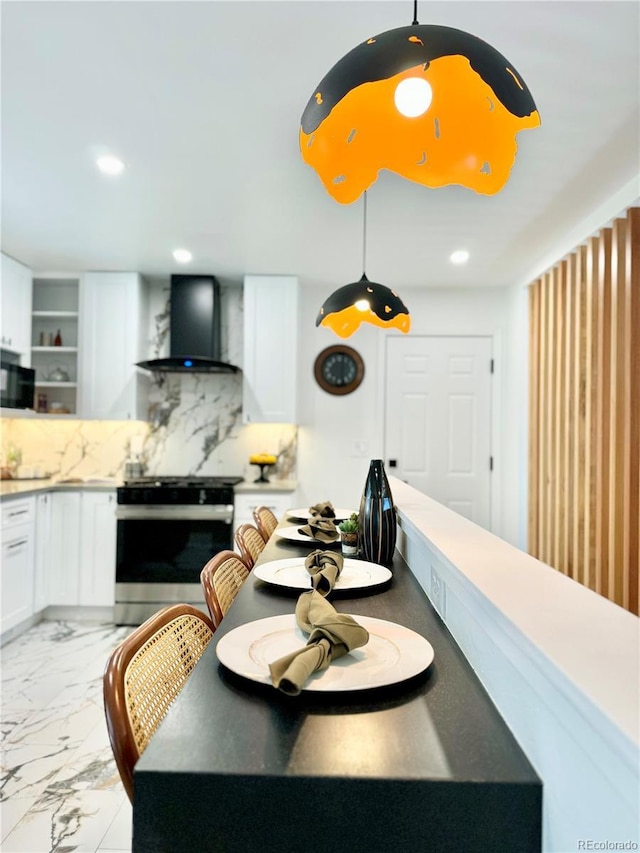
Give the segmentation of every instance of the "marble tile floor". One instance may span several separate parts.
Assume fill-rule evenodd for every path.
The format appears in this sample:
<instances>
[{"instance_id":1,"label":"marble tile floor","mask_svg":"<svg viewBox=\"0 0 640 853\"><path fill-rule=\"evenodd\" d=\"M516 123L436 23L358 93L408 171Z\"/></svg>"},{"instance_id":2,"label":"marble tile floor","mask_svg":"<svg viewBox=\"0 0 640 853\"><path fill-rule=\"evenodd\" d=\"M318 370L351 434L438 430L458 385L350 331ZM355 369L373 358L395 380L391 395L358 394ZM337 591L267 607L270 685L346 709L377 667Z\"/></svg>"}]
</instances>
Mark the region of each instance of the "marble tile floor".
<instances>
[{"instance_id":1,"label":"marble tile floor","mask_svg":"<svg viewBox=\"0 0 640 853\"><path fill-rule=\"evenodd\" d=\"M5 853L112 853L131 850L131 806L122 786L109 743L102 702L102 677L107 658L112 650L132 629L106 624L53 621L43 621L0 649L1 670L0 733L2 754L0 780L0 852Z\"/></svg>"}]
</instances>

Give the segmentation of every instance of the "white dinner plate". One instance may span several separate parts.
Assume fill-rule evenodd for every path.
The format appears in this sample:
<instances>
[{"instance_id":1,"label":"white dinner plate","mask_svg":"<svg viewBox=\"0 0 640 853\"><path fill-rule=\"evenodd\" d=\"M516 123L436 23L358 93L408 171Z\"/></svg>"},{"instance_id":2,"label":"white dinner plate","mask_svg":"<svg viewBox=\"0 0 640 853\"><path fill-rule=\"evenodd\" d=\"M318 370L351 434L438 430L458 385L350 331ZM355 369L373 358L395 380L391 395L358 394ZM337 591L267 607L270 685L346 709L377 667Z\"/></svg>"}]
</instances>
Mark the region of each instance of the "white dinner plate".
<instances>
[{"instance_id":1,"label":"white dinner plate","mask_svg":"<svg viewBox=\"0 0 640 853\"><path fill-rule=\"evenodd\" d=\"M257 565L253 568L253 575L263 581L278 586L304 590L311 588L311 575L305 567L303 556L293 558L279 559ZM337 590L366 588L385 583L392 577L391 571L384 566L366 561L348 558L344 558L342 571L333 588Z\"/></svg>"},{"instance_id":2,"label":"white dinner plate","mask_svg":"<svg viewBox=\"0 0 640 853\"><path fill-rule=\"evenodd\" d=\"M297 519L303 521L305 521L312 517L311 513L309 512L308 508L296 508L286 510L286 516L290 519ZM358 511L352 509L334 508L335 515L335 519L322 519L325 520L330 520L341 521L349 518L351 514Z\"/></svg>"},{"instance_id":3,"label":"white dinner plate","mask_svg":"<svg viewBox=\"0 0 640 853\"><path fill-rule=\"evenodd\" d=\"M341 657L325 669L312 675L303 687L303 691L351 691L369 689L398 683L419 674L429 667L435 657L433 647L423 636L399 624L371 617L353 616L370 634L368 644ZM286 614L250 622L231 630L218 641L216 651L219 661L234 673L256 682L271 684L268 664L305 645L308 637L297 626L294 614Z\"/></svg>"},{"instance_id":4,"label":"white dinner plate","mask_svg":"<svg viewBox=\"0 0 640 853\"><path fill-rule=\"evenodd\" d=\"M328 542L323 540L313 538L299 532L299 526L291 526L293 527L276 528L274 532L279 537L293 541L300 542L315 546L320 545L326 546L335 545L340 545L340 540L339 531L337 538Z\"/></svg>"}]
</instances>

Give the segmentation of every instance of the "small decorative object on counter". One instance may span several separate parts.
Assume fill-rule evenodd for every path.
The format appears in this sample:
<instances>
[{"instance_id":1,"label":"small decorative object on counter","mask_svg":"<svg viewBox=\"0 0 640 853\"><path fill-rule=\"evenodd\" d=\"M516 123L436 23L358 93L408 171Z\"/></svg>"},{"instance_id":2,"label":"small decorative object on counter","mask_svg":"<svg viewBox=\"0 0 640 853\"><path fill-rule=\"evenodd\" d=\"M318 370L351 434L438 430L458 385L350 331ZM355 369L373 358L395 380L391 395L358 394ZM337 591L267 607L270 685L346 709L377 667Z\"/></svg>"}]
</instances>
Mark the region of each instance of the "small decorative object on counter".
<instances>
[{"instance_id":1,"label":"small decorative object on counter","mask_svg":"<svg viewBox=\"0 0 640 853\"><path fill-rule=\"evenodd\" d=\"M21 449L13 444L10 444L5 455L5 461L10 473L10 478L16 478L18 468L22 462L22 453Z\"/></svg>"},{"instance_id":2,"label":"small decorative object on counter","mask_svg":"<svg viewBox=\"0 0 640 853\"><path fill-rule=\"evenodd\" d=\"M361 500L359 515L359 535L363 558L368 561L389 566L393 559L397 535L396 514L391 491L382 460L371 460L369 471Z\"/></svg>"},{"instance_id":3,"label":"small decorative object on counter","mask_svg":"<svg viewBox=\"0 0 640 853\"><path fill-rule=\"evenodd\" d=\"M141 457L139 453L134 453L132 457L128 457L125 462L125 477L128 479L134 479L143 476L144 472L144 466Z\"/></svg>"},{"instance_id":4,"label":"small decorative object on counter","mask_svg":"<svg viewBox=\"0 0 640 853\"><path fill-rule=\"evenodd\" d=\"M341 522L338 526L340 533L342 554L345 556L355 557L358 553L358 539L359 521L357 513L352 513L349 518Z\"/></svg>"},{"instance_id":5,"label":"small decorative object on counter","mask_svg":"<svg viewBox=\"0 0 640 853\"><path fill-rule=\"evenodd\" d=\"M54 346L62 346L62 339L60 330L58 328L54 341Z\"/></svg>"},{"instance_id":6,"label":"small decorative object on counter","mask_svg":"<svg viewBox=\"0 0 640 853\"><path fill-rule=\"evenodd\" d=\"M46 413L48 409L48 404L47 395L44 393L39 393L37 396L37 412L42 413Z\"/></svg>"},{"instance_id":7,"label":"small decorative object on counter","mask_svg":"<svg viewBox=\"0 0 640 853\"><path fill-rule=\"evenodd\" d=\"M252 454L249 460L250 464L260 466L260 475L254 482L269 482L269 479L265 475L265 470L270 467L276 464L277 460L277 455L264 453L257 454Z\"/></svg>"}]
</instances>

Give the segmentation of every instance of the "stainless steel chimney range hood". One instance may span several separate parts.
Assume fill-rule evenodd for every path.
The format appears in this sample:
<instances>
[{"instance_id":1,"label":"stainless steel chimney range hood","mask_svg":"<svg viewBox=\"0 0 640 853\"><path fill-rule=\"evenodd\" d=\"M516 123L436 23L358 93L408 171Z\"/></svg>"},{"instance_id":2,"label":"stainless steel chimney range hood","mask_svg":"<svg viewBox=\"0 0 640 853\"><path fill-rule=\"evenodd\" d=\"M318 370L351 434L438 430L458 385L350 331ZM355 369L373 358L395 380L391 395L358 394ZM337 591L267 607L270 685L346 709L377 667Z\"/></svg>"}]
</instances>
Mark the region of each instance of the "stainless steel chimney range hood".
<instances>
[{"instance_id":1,"label":"stainless steel chimney range hood","mask_svg":"<svg viewBox=\"0 0 640 853\"><path fill-rule=\"evenodd\" d=\"M170 286L170 356L136 363L138 367L152 371L180 373L239 373L240 367L220 361L220 302L219 283L215 277L210 275L172 275Z\"/></svg>"}]
</instances>

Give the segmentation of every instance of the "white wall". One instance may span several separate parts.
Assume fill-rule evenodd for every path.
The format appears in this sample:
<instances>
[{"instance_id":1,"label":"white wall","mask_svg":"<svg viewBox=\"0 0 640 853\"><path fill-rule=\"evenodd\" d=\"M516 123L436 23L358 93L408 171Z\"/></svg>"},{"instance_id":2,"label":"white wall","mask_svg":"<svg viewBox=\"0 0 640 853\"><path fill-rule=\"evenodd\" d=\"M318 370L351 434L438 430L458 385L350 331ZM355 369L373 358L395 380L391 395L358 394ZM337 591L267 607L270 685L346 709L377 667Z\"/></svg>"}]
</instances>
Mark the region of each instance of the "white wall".
<instances>
[{"instance_id":1,"label":"white wall","mask_svg":"<svg viewBox=\"0 0 640 853\"><path fill-rule=\"evenodd\" d=\"M383 451L381 409L377 379L378 373L378 351L384 332L371 326L361 329L345 343L358 350L365 362L365 377L359 388L351 394L343 397L331 395L319 388L312 374L315 358L321 350L342 341L329 330L315 327L315 319L321 304L329 293L314 286L303 285L300 292L299 314L298 421L298 477L301 505L329 498L335 505L357 509L371 458L380 458ZM354 456L354 442L366 442L366 450L363 456Z\"/></svg>"},{"instance_id":2,"label":"white wall","mask_svg":"<svg viewBox=\"0 0 640 853\"><path fill-rule=\"evenodd\" d=\"M388 334L378 328L364 324L346 343L356 349L365 360L365 379L356 391L344 397L332 396L320 389L313 378L313 364L319 351L340 341L330 330L315 327L315 317L322 302L328 295L325 289L306 282L301 288L300 309L299 419L298 474L302 504L328 498L340 506L358 506L370 459L384 457L384 434L385 340ZM411 334L438 335L492 335L496 362L493 405L494 481L493 532L520 548L525 545L526 489L526 371L528 342L526 289L515 288L495 288L427 288L400 292L411 313L412 323ZM364 444L365 449L360 456L355 442Z\"/></svg>"},{"instance_id":3,"label":"white wall","mask_svg":"<svg viewBox=\"0 0 640 853\"><path fill-rule=\"evenodd\" d=\"M503 426L502 431L503 463L500 474L503 498L500 529L493 531L512 544L526 550L527 535L528 489L528 399L529 303L528 288L517 286L508 289L506 294L508 319L504 350L504 395L502 408Z\"/></svg>"}]
</instances>

